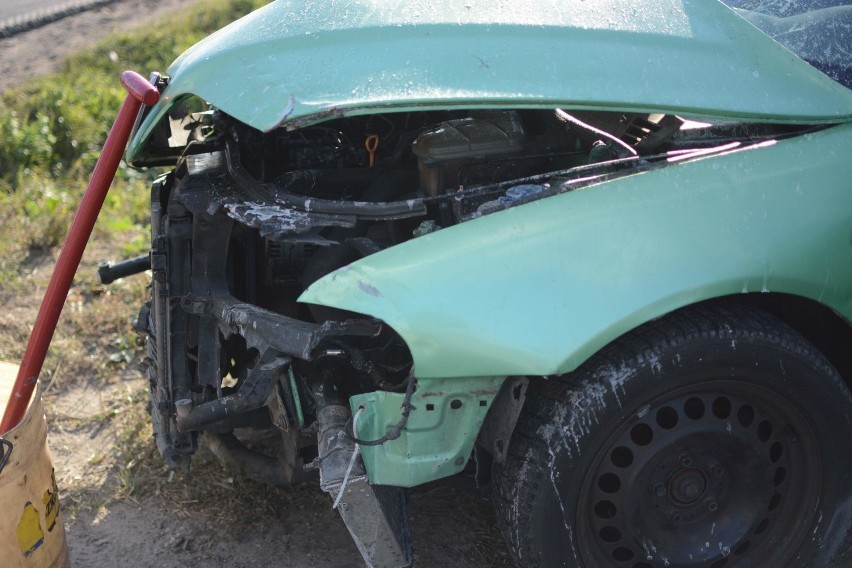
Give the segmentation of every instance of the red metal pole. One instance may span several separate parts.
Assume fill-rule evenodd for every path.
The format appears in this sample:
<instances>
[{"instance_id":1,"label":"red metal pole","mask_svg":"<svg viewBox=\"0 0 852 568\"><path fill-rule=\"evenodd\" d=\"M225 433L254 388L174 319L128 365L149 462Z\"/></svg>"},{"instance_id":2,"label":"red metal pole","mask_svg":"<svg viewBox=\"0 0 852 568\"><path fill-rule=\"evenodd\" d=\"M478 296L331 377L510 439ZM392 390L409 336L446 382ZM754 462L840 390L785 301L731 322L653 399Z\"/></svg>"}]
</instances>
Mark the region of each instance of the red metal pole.
<instances>
[{"instance_id":1,"label":"red metal pole","mask_svg":"<svg viewBox=\"0 0 852 568\"><path fill-rule=\"evenodd\" d=\"M26 348L13 389L0 425L0 434L6 433L18 424L24 416L36 384L62 309L82 255L123 154L137 115L142 105L153 105L159 99L159 92L148 80L132 71L125 71L121 76L121 82L128 94L109 133L57 262Z\"/></svg>"}]
</instances>

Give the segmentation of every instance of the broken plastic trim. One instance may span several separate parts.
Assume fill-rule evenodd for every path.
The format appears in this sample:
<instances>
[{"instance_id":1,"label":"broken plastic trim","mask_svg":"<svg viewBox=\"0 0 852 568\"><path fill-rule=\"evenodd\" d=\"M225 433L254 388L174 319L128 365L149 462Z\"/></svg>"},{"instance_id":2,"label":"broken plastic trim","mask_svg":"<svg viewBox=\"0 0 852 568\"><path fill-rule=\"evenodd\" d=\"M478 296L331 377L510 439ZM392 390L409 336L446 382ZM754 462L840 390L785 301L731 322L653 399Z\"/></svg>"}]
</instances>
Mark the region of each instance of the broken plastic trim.
<instances>
[{"instance_id":1,"label":"broken plastic trim","mask_svg":"<svg viewBox=\"0 0 852 568\"><path fill-rule=\"evenodd\" d=\"M348 320L341 322L327 321L322 324L316 324L298 320L269 311L251 304L246 304L228 295L218 295L211 298L211 311L218 321L245 338L250 345L265 345L284 354L306 360L312 360L314 351L324 341L333 337L343 336L376 337L381 333L383 324L376 320Z\"/></svg>"}]
</instances>

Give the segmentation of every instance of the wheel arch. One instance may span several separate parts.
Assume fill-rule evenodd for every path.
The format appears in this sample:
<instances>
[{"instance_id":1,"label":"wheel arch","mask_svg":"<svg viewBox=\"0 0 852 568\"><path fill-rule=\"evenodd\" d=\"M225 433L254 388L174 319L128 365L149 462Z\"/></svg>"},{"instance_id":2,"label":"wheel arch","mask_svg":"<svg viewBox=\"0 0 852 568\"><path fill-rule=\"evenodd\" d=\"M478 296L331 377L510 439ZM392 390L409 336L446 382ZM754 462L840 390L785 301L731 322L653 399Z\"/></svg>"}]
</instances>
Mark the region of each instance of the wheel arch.
<instances>
[{"instance_id":1,"label":"wheel arch","mask_svg":"<svg viewBox=\"0 0 852 568\"><path fill-rule=\"evenodd\" d=\"M809 298L785 293L768 293L766 294L750 294L719 298L708 301L712 303L725 303L731 306L744 305L760 309L773 315L800 334L820 351L838 372L848 388L852 391L852 352L849 348L852 344L852 323L841 315L827 306Z\"/></svg>"},{"instance_id":2,"label":"wheel arch","mask_svg":"<svg viewBox=\"0 0 852 568\"><path fill-rule=\"evenodd\" d=\"M852 342L852 324L834 310L814 300L793 294L779 293L752 293L716 297L682 306L665 314L645 321L634 327L624 330L577 365L579 367L628 335L636 332L651 322L671 316L679 312L703 306L756 309L772 315L799 334L819 351L839 373L848 389L852 392L852 351L848 347ZM480 433L480 439L485 447L498 459L502 459L508 450L517 419L525 404L526 382L519 396L517 377L509 381L500 394ZM513 409L504 416L496 416L495 412L504 410L508 405ZM512 403L513 388L516 394ZM493 450L499 446L499 452Z\"/></svg>"},{"instance_id":3,"label":"wheel arch","mask_svg":"<svg viewBox=\"0 0 852 568\"><path fill-rule=\"evenodd\" d=\"M698 306L723 306L733 309L744 307L758 309L775 317L802 336L827 358L843 379L848 388L852 391L852 352L849 348L852 344L852 322L827 305L813 299L796 294L780 292L757 292L753 293L724 295L684 304L663 314L648 318L634 326L623 327L625 319L618 323L622 326L620 332L577 364L575 369L612 344L649 323Z\"/></svg>"}]
</instances>

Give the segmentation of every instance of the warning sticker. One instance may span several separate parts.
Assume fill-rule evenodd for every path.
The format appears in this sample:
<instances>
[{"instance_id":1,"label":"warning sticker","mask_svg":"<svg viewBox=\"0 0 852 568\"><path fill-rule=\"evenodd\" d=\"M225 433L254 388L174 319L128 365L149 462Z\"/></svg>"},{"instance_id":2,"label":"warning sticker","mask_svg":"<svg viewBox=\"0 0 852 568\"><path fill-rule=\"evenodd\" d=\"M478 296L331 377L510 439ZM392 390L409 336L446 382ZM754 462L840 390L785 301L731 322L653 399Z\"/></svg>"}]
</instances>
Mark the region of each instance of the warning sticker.
<instances>
[{"instance_id":1,"label":"warning sticker","mask_svg":"<svg viewBox=\"0 0 852 568\"><path fill-rule=\"evenodd\" d=\"M21 551L26 558L28 556L42 545L44 541L44 534L40 525L38 512L31 502L26 502L24 510L16 529L17 540Z\"/></svg>"}]
</instances>

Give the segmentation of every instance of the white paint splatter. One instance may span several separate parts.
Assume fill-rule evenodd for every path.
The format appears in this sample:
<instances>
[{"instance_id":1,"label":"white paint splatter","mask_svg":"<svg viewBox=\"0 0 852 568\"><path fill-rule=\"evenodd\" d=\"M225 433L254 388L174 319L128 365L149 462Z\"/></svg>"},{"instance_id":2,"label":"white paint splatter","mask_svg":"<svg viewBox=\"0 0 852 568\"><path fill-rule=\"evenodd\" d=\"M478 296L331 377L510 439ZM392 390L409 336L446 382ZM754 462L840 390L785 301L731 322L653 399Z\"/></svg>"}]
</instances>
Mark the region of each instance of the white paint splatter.
<instances>
[{"instance_id":1,"label":"white paint splatter","mask_svg":"<svg viewBox=\"0 0 852 568\"><path fill-rule=\"evenodd\" d=\"M311 226L308 214L281 206L255 202L244 202L240 203L225 203L225 208L231 218L246 225L257 228L266 223L274 223L279 232L302 232Z\"/></svg>"}]
</instances>

